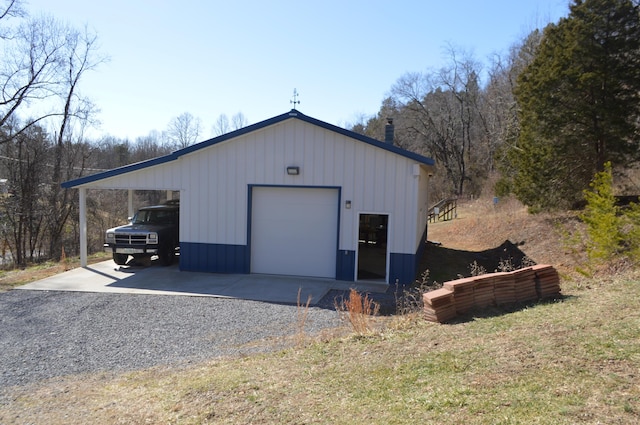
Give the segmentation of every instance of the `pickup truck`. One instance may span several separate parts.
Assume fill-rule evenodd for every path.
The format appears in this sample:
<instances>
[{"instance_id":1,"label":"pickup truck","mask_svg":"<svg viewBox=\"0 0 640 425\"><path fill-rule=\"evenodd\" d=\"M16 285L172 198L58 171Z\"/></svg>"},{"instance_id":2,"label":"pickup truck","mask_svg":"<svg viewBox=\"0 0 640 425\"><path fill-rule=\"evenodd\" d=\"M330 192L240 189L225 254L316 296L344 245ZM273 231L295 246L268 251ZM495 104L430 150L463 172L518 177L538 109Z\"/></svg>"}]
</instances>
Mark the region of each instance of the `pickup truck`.
<instances>
[{"instance_id":1,"label":"pickup truck","mask_svg":"<svg viewBox=\"0 0 640 425\"><path fill-rule=\"evenodd\" d=\"M179 201L168 201L164 204L140 208L131 219L130 224L108 229L106 232L104 248L106 252L112 253L114 262L119 265L126 265L130 255L137 261L148 262L153 255L157 255L161 264L165 266L171 265L175 259L176 252L179 248Z\"/></svg>"}]
</instances>

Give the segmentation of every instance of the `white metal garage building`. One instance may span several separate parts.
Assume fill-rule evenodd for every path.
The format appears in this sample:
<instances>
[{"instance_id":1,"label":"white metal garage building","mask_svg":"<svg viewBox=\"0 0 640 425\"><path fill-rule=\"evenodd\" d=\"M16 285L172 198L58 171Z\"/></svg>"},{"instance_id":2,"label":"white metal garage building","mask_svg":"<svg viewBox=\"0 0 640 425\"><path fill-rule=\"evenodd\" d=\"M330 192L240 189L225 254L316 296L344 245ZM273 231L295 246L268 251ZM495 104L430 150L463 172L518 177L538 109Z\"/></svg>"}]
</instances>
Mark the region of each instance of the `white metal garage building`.
<instances>
[{"instance_id":1,"label":"white metal garage building","mask_svg":"<svg viewBox=\"0 0 640 425\"><path fill-rule=\"evenodd\" d=\"M429 177L434 164L433 160L309 117L294 109L284 114L177 151L169 155L66 182L63 187L80 189L81 263L86 267L86 196L89 189L158 190L180 191L180 269L184 271L204 271L222 273L259 273L333 278L350 281L375 279L404 284L413 282L426 239Z\"/></svg>"}]
</instances>

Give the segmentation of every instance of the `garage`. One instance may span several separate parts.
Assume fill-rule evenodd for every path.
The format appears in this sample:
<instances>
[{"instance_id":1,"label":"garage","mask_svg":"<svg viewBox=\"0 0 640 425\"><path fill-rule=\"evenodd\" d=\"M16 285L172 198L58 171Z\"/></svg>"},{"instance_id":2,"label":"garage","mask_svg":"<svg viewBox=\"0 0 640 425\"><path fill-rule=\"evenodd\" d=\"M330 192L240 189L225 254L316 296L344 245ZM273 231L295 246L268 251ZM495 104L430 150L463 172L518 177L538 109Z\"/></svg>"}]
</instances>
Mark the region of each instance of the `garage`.
<instances>
[{"instance_id":1,"label":"garage","mask_svg":"<svg viewBox=\"0 0 640 425\"><path fill-rule=\"evenodd\" d=\"M275 274L301 276L335 278L336 274L336 255L338 232L339 190L331 188L261 187L253 187L251 199L251 273Z\"/></svg>"},{"instance_id":2,"label":"garage","mask_svg":"<svg viewBox=\"0 0 640 425\"><path fill-rule=\"evenodd\" d=\"M87 198L93 190L171 190L180 200L180 252L179 267L181 271L239 274L281 275L326 278L347 281L375 280L393 284L411 284L415 279L415 273L425 248L428 217L428 186L434 163L432 159L405 150L393 144L393 124L388 122L383 141L352 132L305 115L294 110L176 151L168 155L65 182L62 187L79 189L81 264L86 265L86 226Z\"/></svg>"}]
</instances>

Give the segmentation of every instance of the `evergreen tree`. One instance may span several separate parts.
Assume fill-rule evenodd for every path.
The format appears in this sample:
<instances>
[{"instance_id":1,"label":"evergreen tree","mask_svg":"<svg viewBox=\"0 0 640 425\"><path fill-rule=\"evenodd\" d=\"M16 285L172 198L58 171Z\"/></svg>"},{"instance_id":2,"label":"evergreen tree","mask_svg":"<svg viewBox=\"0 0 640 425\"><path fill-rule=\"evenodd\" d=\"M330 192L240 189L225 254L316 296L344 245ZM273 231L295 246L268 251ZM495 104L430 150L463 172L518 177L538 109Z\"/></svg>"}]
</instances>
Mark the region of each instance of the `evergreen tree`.
<instances>
[{"instance_id":1,"label":"evergreen tree","mask_svg":"<svg viewBox=\"0 0 640 425\"><path fill-rule=\"evenodd\" d=\"M617 205L613 190L613 179L611 165L608 161L604 166L604 171L597 173L590 185L590 190L585 190L584 195L587 205L580 217L587 226L587 233L589 237L587 245L587 254L592 261L606 261L612 259L620 252L623 239L622 231L622 219L620 215L620 209Z\"/></svg>"},{"instance_id":2,"label":"evergreen tree","mask_svg":"<svg viewBox=\"0 0 640 425\"><path fill-rule=\"evenodd\" d=\"M590 185L590 189L584 191L586 206L579 218L586 224L587 234L587 253L589 258L594 264L603 263L623 257L635 262L640 261L640 205L633 203L625 207L618 207L614 194L611 162L605 162L603 171L597 173Z\"/></svg>"},{"instance_id":3,"label":"evergreen tree","mask_svg":"<svg viewBox=\"0 0 640 425\"><path fill-rule=\"evenodd\" d=\"M515 93L518 102L521 130L517 145L512 148L508 158L515 171L513 189L517 197L534 209L566 208L580 200L593 175L603 169L605 162L611 161L617 164L630 164L640 159L639 140L637 136L640 111L640 8L630 0L574 0L568 17L547 27L534 59L519 77Z\"/></svg>"}]
</instances>

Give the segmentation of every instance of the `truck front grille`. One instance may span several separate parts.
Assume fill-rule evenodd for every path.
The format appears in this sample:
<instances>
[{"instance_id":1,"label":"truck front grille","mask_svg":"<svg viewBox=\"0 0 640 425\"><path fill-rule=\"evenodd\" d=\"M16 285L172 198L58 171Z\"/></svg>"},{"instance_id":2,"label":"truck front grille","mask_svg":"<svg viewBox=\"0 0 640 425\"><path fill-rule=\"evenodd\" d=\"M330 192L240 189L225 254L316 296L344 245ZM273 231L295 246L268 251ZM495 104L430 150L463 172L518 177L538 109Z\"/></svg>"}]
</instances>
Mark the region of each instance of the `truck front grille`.
<instances>
[{"instance_id":1,"label":"truck front grille","mask_svg":"<svg viewBox=\"0 0 640 425\"><path fill-rule=\"evenodd\" d=\"M117 234L116 232L115 238L116 244L137 245L145 245L147 241L147 238L145 234Z\"/></svg>"}]
</instances>

